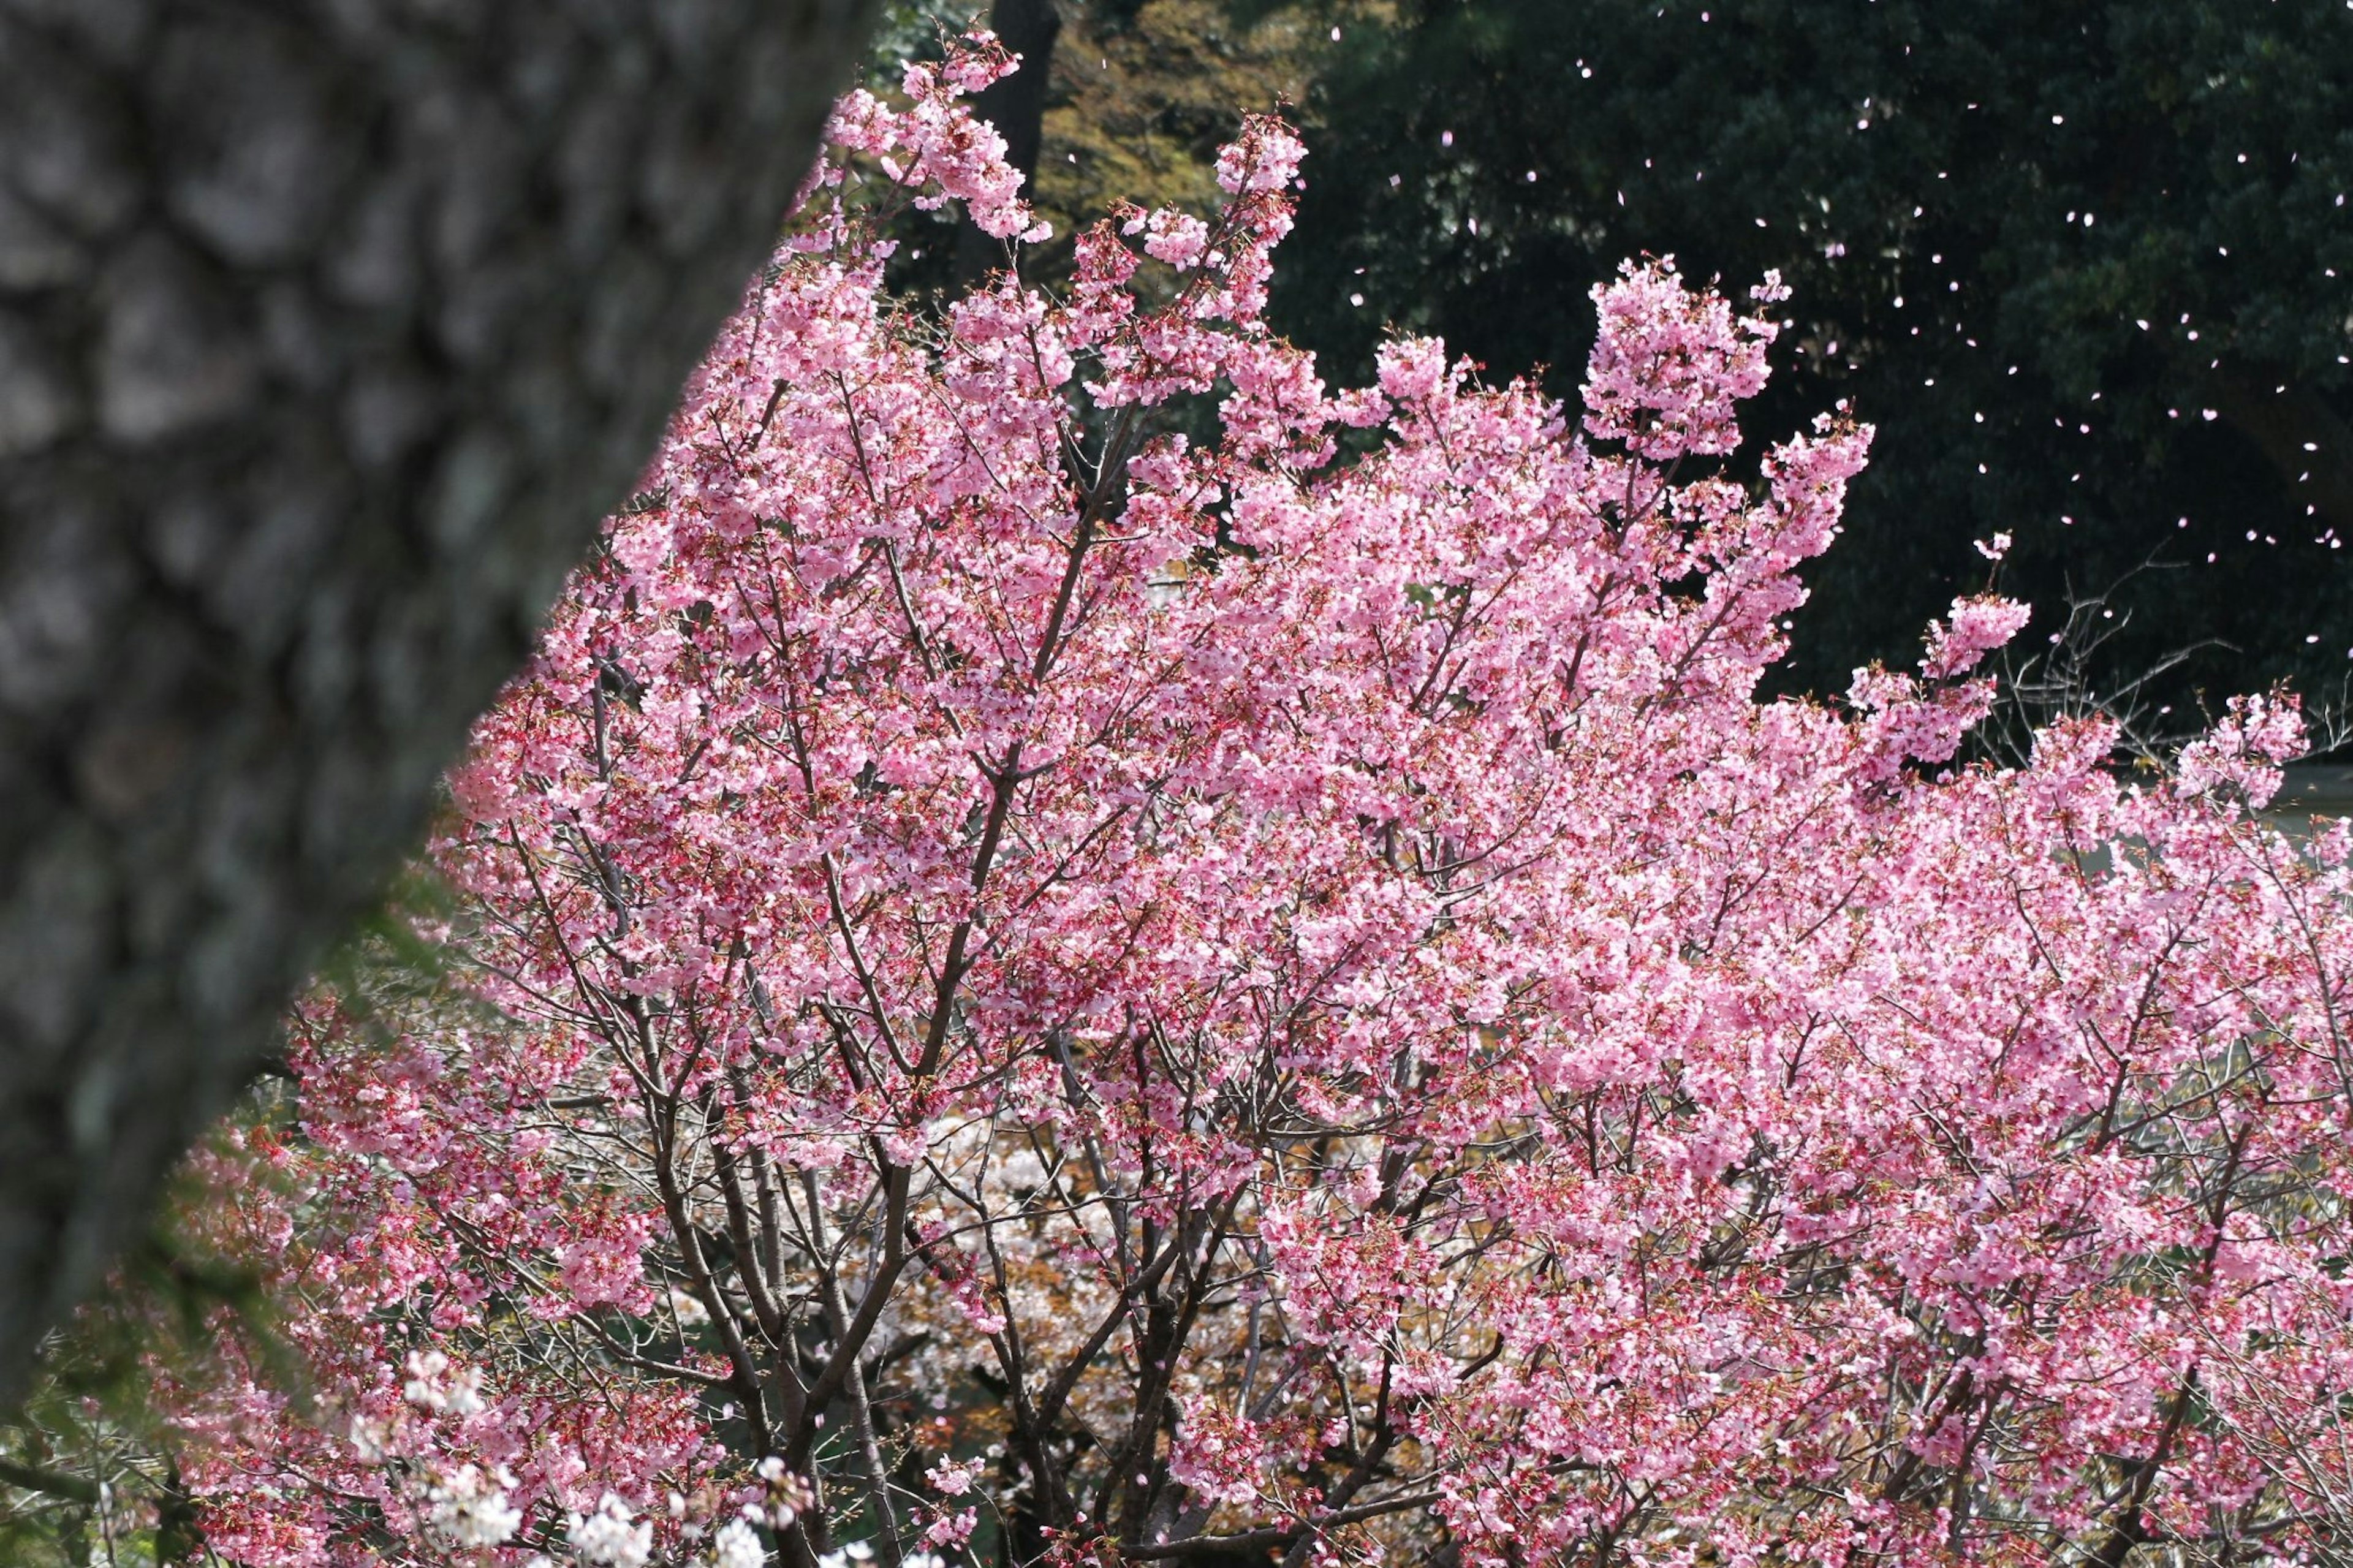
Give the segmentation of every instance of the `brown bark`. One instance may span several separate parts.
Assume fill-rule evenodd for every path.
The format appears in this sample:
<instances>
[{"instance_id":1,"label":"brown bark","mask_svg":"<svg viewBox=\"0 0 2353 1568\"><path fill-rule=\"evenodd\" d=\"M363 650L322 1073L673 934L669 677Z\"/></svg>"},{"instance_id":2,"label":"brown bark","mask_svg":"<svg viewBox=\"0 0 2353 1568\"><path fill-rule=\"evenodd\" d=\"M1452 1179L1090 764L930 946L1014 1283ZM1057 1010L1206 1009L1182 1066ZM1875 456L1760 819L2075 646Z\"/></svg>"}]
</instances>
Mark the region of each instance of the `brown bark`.
<instances>
[{"instance_id":1,"label":"brown bark","mask_svg":"<svg viewBox=\"0 0 2353 1568\"><path fill-rule=\"evenodd\" d=\"M85 1294L148 1206L162 1175L269 1047L285 998L408 848L469 721L518 664L559 581L643 461L681 379L764 255L867 31L870 0L0 0L0 1399L21 1388L37 1337Z\"/></svg>"}]
</instances>

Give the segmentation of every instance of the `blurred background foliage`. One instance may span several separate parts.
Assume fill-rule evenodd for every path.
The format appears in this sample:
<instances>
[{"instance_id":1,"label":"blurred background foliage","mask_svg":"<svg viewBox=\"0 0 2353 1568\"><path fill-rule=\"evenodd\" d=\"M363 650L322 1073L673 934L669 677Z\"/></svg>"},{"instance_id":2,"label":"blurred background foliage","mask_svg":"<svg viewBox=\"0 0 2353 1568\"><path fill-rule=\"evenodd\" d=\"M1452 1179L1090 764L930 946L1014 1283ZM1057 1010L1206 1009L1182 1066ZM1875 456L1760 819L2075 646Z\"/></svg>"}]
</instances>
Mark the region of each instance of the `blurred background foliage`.
<instances>
[{"instance_id":1,"label":"blurred background foliage","mask_svg":"<svg viewBox=\"0 0 2353 1568\"><path fill-rule=\"evenodd\" d=\"M1018 163L1031 174L1030 200L1054 227L1054 237L1024 256L1025 271L1041 279L1062 276L1069 267L1074 236L1122 202L1206 211L1217 205L1214 159L1245 112L1286 110L1301 120L1324 74L1343 58L1339 43L1373 26L1396 25L1400 8L1390 0L1289 0L1273 5L1222 0L1000 0L993 5L959 0L902 0L889 8L871 61L871 86L894 88L902 60L938 58L941 37L976 23L990 25L1029 60L1043 52L1050 74L1033 128L999 121ZM906 230L907 247L893 280L911 292L945 289L955 279L952 214ZM1035 47L1042 24L1052 41L1044 51ZM1039 152L1025 160L1025 132Z\"/></svg>"},{"instance_id":2,"label":"blurred background foliage","mask_svg":"<svg viewBox=\"0 0 2353 1568\"><path fill-rule=\"evenodd\" d=\"M2140 695L2186 725L2225 695L2289 679L2316 701L2338 698L2353 663L2353 6L2323 0L998 0L994 8L912 0L896 8L876 66L934 49L938 28L994 16L1006 32L1055 14L1034 186L1060 238L1024 263L1041 277L1067 263L1069 234L1118 199L1208 205L1210 159L1241 111L1286 104L1312 148L1297 231L1280 256L1274 321L1343 381L1361 379L1386 332L1437 332L1498 378L1532 373L1571 397L1592 334L1588 290L1629 255L1673 255L1686 274L1741 290L1774 268L1794 287L1773 384L1748 421L1762 440L1842 401L1880 430L1873 466L1852 496L1846 538L1815 568L1783 685L1835 695L1862 663L1910 661L1926 619L1984 580L1971 541L2006 531L2017 541L2002 584L2038 605L2030 642L2060 631L2070 601L2108 592L2113 624L2084 679L2116 684L2191 650ZM896 278L912 293L946 287L955 247L915 232Z\"/></svg>"}]
</instances>

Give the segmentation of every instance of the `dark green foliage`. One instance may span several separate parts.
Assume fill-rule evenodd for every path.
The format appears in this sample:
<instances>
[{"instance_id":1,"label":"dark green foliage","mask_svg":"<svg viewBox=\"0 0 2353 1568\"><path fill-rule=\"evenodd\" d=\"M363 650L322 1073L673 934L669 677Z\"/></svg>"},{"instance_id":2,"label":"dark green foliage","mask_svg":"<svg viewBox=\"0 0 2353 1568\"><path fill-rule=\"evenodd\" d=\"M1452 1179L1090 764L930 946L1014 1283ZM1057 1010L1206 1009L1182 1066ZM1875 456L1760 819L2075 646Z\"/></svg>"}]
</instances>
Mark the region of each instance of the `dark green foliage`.
<instances>
[{"instance_id":1,"label":"dark green foliage","mask_svg":"<svg viewBox=\"0 0 2353 1568\"><path fill-rule=\"evenodd\" d=\"M2006 530L2018 541L2004 586L2038 603L2033 642L2059 627L2067 590L2098 591L2156 553L2181 567L2136 575L2116 600L2132 624L2105 649L2115 679L2187 643L2221 640L2176 670L2159 699L2186 705L2290 676L2311 696L2333 696L2353 664L2353 554L2327 542L2353 532L2353 376L2346 363L2353 323L2353 12L2337 0L2120 0L2105 5L1981 0L1424 0L1390 29L1357 28L1310 100L1309 188L1277 282L1277 322L1353 379L1388 326L1437 333L1502 376L1543 368L1552 391L1573 396L1592 331L1587 289L1629 254L1673 254L1686 272L1742 290L1773 267L1794 287L1773 385L1747 420L1752 437L1777 438L1843 397L1880 431L1873 465L1851 499L1847 538L1818 566L1787 679L1801 688L1837 692L1857 663L1910 661L1925 620L1985 578L1971 540Z\"/></svg>"}]
</instances>

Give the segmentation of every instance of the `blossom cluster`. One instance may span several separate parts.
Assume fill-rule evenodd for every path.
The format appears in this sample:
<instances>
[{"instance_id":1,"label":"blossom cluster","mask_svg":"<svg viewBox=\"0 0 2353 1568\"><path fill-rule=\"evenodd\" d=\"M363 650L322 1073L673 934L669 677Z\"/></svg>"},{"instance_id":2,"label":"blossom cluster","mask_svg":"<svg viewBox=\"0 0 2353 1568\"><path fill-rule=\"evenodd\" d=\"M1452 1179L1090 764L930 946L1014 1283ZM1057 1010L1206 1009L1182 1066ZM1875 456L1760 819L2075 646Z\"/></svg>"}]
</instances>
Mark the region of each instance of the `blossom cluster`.
<instances>
[{"instance_id":1,"label":"blossom cluster","mask_svg":"<svg viewBox=\"0 0 2353 1568\"><path fill-rule=\"evenodd\" d=\"M1861 670L1842 704L1758 696L1870 433L1828 415L1739 469L1737 405L1764 384L1774 328L1655 260L1603 285L1581 414L1409 339L1384 350L1375 386L1336 392L1261 318L1301 148L1262 118L1221 158L1219 213L1121 213L1082 237L1066 293L998 275L932 318L892 306L835 164L698 374L641 489L553 615L536 659L480 724L433 857L459 898L439 992L369 998L388 1042L323 993L292 1021L301 1134L249 1140L291 1200L248 1193L251 1235L305 1302L291 1330L339 1426L306 1417L259 1375L184 1394L190 1479L216 1542L254 1568L389 1562L650 1563L1062 1563L1246 1554L1324 1563L2120 1562L2142 1545L2243 1561L2315 1548L2347 1495L2340 1394L2353 1370L2348 836L2290 844L2253 816L2300 733L2288 699L2242 702L2161 788L2119 778L2100 722L2056 725L2016 770L1965 760L2022 606L1985 595L1956 603L1913 670ZM834 134L889 178L1028 233L997 147L956 100L1004 65L986 44L909 76L906 108L853 97Z\"/></svg>"}]
</instances>

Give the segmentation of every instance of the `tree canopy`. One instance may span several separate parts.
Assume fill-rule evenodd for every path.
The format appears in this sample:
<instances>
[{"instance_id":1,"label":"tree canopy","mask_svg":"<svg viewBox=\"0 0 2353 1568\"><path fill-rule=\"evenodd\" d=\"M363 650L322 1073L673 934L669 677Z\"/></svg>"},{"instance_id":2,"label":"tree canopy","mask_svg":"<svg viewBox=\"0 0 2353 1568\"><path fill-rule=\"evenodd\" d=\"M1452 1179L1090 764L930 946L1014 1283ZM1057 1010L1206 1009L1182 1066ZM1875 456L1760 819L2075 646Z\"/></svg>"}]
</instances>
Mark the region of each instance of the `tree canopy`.
<instances>
[{"instance_id":1,"label":"tree canopy","mask_svg":"<svg viewBox=\"0 0 2353 1568\"><path fill-rule=\"evenodd\" d=\"M2254 816L2302 739L2293 702L2245 698L2155 786L2116 779L2105 721L2049 725L2022 768L1957 762L2026 606L1988 592L1952 601L1906 671L1872 671L1843 704L1757 695L1872 437L1826 409L1730 479L1743 415L1788 345L1769 274L1741 302L1634 262L1601 290L1580 407L1474 378L1434 339L1386 344L1369 384L1341 389L1263 322L1271 253L1290 227L1301 146L1280 120L1254 116L1218 161L1219 209L1126 208L1080 237L1067 289L999 273L933 314L889 296L875 197L948 203L1010 245L1044 239L987 133L957 112L1006 63L984 46L909 71L903 96L847 100L802 217L691 384L659 458L455 770L433 855L452 886L445 984L395 1000L372 1037L331 985L296 1013L291 1122L252 1128L213 1162L222 1230L296 1303L285 1331L313 1374L308 1411L257 1366L179 1389L183 1492L208 1542L245 1565L723 1568L1225 1563L2091 1564L2319 1554L2343 1541L2353 1056L2339 1020L2353 950L2353 833L2300 850Z\"/></svg>"}]
</instances>

